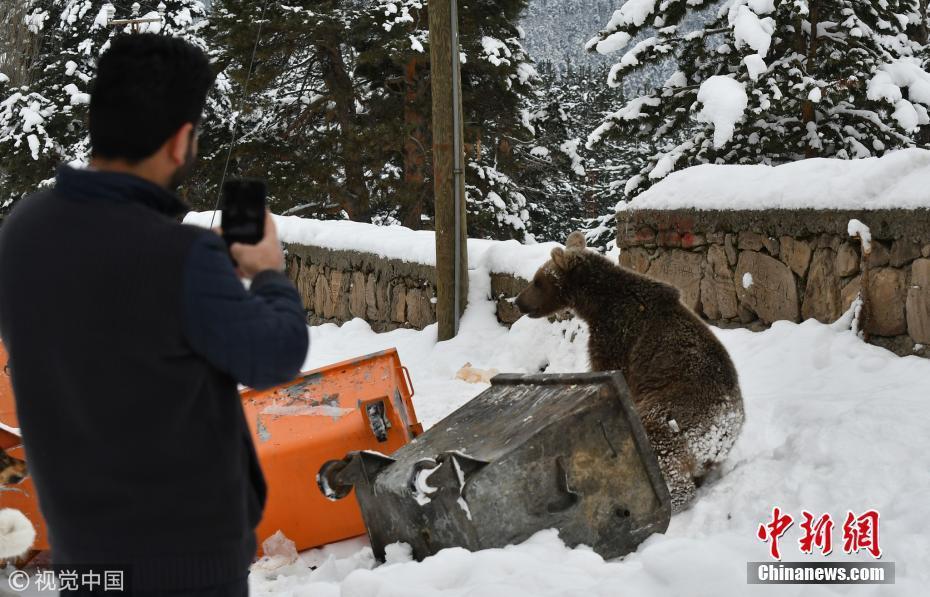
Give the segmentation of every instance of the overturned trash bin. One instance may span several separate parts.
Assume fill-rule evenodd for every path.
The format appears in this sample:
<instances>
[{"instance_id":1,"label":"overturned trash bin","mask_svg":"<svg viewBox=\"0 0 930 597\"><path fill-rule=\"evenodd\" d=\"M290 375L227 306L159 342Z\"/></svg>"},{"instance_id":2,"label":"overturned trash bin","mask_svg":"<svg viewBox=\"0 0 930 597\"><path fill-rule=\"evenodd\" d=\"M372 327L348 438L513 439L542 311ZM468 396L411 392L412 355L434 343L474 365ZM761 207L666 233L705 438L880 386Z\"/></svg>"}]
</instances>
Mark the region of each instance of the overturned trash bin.
<instances>
[{"instance_id":1,"label":"overturned trash bin","mask_svg":"<svg viewBox=\"0 0 930 597\"><path fill-rule=\"evenodd\" d=\"M331 499L346 498L354 487L375 556L383 561L385 546L395 542L409 543L417 560L452 546L476 550L521 543L539 530L556 527L567 546L588 545L606 559L628 554L652 533L665 531L670 519L670 497L653 451L620 374L590 373L549 375L499 375L492 380L492 387L389 457L372 451L350 452L344 460L326 462L317 478L321 491Z\"/></svg>"}]
</instances>

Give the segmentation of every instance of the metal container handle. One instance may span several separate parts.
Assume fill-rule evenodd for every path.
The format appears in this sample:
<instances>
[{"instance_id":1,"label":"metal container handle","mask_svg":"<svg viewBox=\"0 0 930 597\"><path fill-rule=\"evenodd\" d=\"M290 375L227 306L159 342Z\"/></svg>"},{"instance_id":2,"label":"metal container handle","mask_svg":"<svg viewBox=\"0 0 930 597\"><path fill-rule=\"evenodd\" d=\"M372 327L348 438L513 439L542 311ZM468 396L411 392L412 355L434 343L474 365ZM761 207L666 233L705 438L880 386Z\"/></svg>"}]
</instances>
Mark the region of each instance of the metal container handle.
<instances>
[{"instance_id":1,"label":"metal container handle","mask_svg":"<svg viewBox=\"0 0 930 597\"><path fill-rule=\"evenodd\" d=\"M413 397L415 393L413 384L412 383L412 379L409 371L407 367L402 365L401 368L404 374L405 382L409 391L409 399Z\"/></svg>"}]
</instances>

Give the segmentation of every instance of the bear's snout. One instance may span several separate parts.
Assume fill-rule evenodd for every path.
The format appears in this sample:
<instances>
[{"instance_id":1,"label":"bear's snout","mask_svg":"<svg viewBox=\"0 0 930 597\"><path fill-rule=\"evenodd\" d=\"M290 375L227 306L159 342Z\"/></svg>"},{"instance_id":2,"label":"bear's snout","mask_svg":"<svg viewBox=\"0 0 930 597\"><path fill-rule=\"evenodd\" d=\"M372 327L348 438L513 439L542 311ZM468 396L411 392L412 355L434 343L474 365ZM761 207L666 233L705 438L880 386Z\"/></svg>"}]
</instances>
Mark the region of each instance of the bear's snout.
<instances>
[{"instance_id":1,"label":"bear's snout","mask_svg":"<svg viewBox=\"0 0 930 597\"><path fill-rule=\"evenodd\" d=\"M529 296L530 289L526 289L517 296L515 300L515 304L521 313L521 314L526 315L531 318L536 318L540 317L539 308L538 304Z\"/></svg>"}]
</instances>

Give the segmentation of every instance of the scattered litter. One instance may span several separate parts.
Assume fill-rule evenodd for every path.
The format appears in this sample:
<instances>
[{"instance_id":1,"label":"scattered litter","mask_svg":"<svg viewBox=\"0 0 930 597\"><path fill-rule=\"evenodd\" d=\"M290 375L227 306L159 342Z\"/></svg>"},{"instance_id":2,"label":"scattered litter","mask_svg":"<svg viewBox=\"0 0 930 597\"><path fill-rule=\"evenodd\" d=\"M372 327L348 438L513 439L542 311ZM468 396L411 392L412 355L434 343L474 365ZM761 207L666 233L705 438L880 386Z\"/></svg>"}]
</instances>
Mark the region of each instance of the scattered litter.
<instances>
[{"instance_id":1,"label":"scattered litter","mask_svg":"<svg viewBox=\"0 0 930 597\"><path fill-rule=\"evenodd\" d=\"M474 368L470 362L468 362L457 372L455 378L470 383L481 383L488 384L492 378L500 373L499 370L493 368L485 370Z\"/></svg>"}]
</instances>

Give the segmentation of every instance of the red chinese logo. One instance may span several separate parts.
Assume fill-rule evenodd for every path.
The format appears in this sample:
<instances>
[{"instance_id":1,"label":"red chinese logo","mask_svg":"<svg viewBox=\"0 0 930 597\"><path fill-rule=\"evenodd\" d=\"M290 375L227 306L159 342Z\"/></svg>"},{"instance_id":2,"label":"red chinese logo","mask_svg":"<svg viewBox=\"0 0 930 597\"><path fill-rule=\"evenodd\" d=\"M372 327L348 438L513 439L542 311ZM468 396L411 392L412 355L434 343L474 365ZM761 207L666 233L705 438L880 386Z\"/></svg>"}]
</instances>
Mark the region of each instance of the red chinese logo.
<instances>
[{"instance_id":1,"label":"red chinese logo","mask_svg":"<svg viewBox=\"0 0 930 597\"><path fill-rule=\"evenodd\" d=\"M869 510L856 518L852 511L848 512L843 527L844 551L851 554L865 548L874 558L881 558L881 550L879 544L879 513L875 510Z\"/></svg>"},{"instance_id":2,"label":"red chinese logo","mask_svg":"<svg viewBox=\"0 0 930 597\"><path fill-rule=\"evenodd\" d=\"M805 510L801 512L804 519L800 526L804 534L799 541L800 550L802 553L811 554L815 546L819 549L822 555L829 555L832 551L832 540L833 522L829 513L825 513L815 521L812 514Z\"/></svg>"},{"instance_id":3,"label":"red chinese logo","mask_svg":"<svg viewBox=\"0 0 930 597\"><path fill-rule=\"evenodd\" d=\"M787 530L793 523L793 519L789 514L782 515L780 510L777 506L773 508L772 517L772 521L768 524L760 524L757 533L758 538L764 542L770 542L770 553L772 557L777 560L781 559L780 552L778 546L778 540Z\"/></svg>"},{"instance_id":4,"label":"red chinese logo","mask_svg":"<svg viewBox=\"0 0 930 597\"><path fill-rule=\"evenodd\" d=\"M864 549L875 558L880 558L882 554L879 542L879 512L873 509L858 516L848 510L843 526L843 551L852 555ZM802 510L802 519L799 526L803 534L798 541L800 552L806 554L813 554L815 549L822 555L829 555L833 549L833 535L834 523L830 513L825 513L817 517L806 510ZM776 560L782 560L778 541L794 523L794 517L777 507L773 508L770 521L759 525L757 535L759 540L770 543L770 556Z\"/></svg>"}]
</instances>

